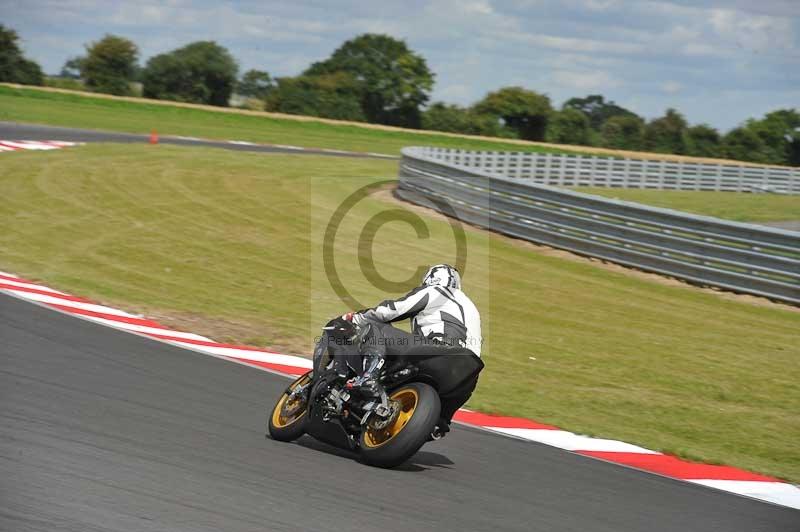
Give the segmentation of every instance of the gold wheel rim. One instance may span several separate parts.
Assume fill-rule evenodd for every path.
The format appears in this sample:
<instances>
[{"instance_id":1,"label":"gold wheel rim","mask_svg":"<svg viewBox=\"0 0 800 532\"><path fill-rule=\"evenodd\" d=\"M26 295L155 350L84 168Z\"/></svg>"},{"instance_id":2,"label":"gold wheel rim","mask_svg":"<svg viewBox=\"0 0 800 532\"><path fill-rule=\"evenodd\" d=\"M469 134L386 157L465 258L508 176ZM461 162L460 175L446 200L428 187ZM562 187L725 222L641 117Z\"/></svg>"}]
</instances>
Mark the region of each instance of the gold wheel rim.
<instances>
[{"instance_id":1,"label":"gold wheel rim","mask_svg":"<svg viewBox=\"0 0 800 532\"><path fill-rule=\"evenodd\" d=\"M399 434L411 419L416 409L419 399L417 391L412 388L404 388L393 393L390 397L391 400L400 402L401 408L394 422L390 425L383 429L368 428L364 433L364 447L373 448L379 447L387 443Z\"/></svg>"},{"instance_id":2,"label":"gold wheel rim","mask_svg":"<svg viewBox=\"0 0 800 532\"><path fill-rule=\"evenodd\" d=\"M295 398L291 401L288 401L289 397L289 393L285 392L273 409L272 418L273 425L278 428L284 428L293 424L302 418L306 414L306 409L302 408L294 415L287 416L283 415L284 407L290 408L297 405L301 398ZM307 373L294 381L289 388L293 391L299 386L306 384L310 380Z\"/></svg>"}]
</instances>

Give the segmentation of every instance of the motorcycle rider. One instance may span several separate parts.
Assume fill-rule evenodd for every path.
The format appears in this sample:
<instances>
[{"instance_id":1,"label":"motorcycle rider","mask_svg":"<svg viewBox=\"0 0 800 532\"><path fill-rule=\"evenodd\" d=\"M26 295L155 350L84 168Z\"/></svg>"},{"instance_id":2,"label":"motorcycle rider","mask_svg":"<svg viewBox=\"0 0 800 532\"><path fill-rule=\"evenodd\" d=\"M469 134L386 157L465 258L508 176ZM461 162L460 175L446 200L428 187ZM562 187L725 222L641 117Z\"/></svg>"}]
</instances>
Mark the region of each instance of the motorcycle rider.
<instances>
[{"instance_id":1,"label":"motorcycle rider","mask_svg":"<svg viewBox=\"0 0 800 532\"><path fill-rule=\"evenodd\" d=\"M394 342L384 342L383 348L364 347L368 350L364 359L364 369L355 384L373 387L377 385L375 379L386 355L386 345L406 345L410 347L425 345L433 347L459 347L469 350L480 358L482 341L480 315L474 304L461 289L460 273L452 266L445 264L437 264L428 269L422 280L421 285L397 300L386 300L372 308L341 316L341 322L352 322L355 326L353 332L345 332L359 338L359 346L372 345L377 337L394 339ZM477 385L478 373L456 389L442 397L441 418L431 438L438 439L448 432L453 415L469 398ZM389 324L407 319L411 319L412 331L411 335Z\"/></svg>"},{"instance_id":2,"label":"motorcycle rider","mask_svg":"<svg viewBox=\"0 0 800 532\"><path fill-rule=\"evenodd\" d=\"M421 285L397 300L385 300L375 307L354 313L351 318L357 325L370 321L389 323L411 319L412 331L415 336L446 345L465 347L480 357L482 341L480 315L476 307L461 289L461 280L459 272L452 266L445 264L438 264L429 268L422 280Z\"/></svg>"}]
</instances>

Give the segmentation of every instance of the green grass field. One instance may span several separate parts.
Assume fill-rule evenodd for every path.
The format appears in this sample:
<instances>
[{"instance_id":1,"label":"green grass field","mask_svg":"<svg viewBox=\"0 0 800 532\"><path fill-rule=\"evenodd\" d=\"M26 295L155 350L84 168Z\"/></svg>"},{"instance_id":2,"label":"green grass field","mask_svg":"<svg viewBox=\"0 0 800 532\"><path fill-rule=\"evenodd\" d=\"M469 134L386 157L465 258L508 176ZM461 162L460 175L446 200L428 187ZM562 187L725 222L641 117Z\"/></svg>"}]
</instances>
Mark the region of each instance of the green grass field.
<instances>
[{"instance_id":1,"label":"green grass field","mask_svg":"<svg viewBox=\"0 0 800 532\"><path fill-rule=\"evenodd\" d=\"M154 127L162 134L193 136L222 139L235 139L257 142L397 154L403 146L422 145L472 149L545 151L541 148L494 141L448 137L434 133L418 134L268 117L118 100L0 86L0 121L13 121L148 134ZM595 194L738 221L771 221L800 220L800 198L765 194L745 194L588 188L580 190Z\"/></svg>"},{"instance_id":2,"label":"green grass field","mask_svg":"<svg viewBox=\"0 0 800 532\"><path fill-rule=\"evenodd\" d=\"M800 196L769 194L761 194L721 192L677 191L579 187L574 190L592 194L659 207L679 210L697 214L744 222L800 221Z\"/></svg>"},{"instance_id":3,"label":"green grass field","mask_svg":"<svg viewBox=\"0 0 800 532\"><path fill-rule=\"evenodd\" d=\"M147 314L166 323L225 341L239 341L309 353L315 324L346 309L332 294L320 270L320 237L331 212L353 188L396 175L396 162L249 153L167 146L93 145L50 152L7 153L0 156L0 221L0 268L112 305ZM487 342L484 348L485 372L469 406L483 411L525 416L570 430L622 440L696 459L727 463L800 482L800 313L775 306L740 302L682 285L674 286L537 251L526 244L467 228L469 259L463 283L482 311ZM393 222L379 229L374 244L376 270L394 280L406 278L418 265L452 259L452 236L446 220L426 216L430 237L421 241L407 224ZM396 294L373 289L360 271L357 259L367 252L356 244L360 226L377 214L401 205L385 195L363 200L347 215L335 251L341 277L359 300L373 302Z\"/></svg>"},{"instance_id":4,"label":"green grass field","mask_svg":"<svg viewBox=\"0 0 800 532\"><path fill-rule=\"evenodd\" d=\"M135 133L150 133L154 128L162 135L179 135L228 140L234 140L390 154L397 155L403 146L418 145L474 149L559 152L559 150L496 141L453 137L431 133L418 134L316 122L274 118L249 114L234 113L158 104L115 100L90 94L82 95L0 86L0 121L13 121Z\"/></svg>"}]
</instances>

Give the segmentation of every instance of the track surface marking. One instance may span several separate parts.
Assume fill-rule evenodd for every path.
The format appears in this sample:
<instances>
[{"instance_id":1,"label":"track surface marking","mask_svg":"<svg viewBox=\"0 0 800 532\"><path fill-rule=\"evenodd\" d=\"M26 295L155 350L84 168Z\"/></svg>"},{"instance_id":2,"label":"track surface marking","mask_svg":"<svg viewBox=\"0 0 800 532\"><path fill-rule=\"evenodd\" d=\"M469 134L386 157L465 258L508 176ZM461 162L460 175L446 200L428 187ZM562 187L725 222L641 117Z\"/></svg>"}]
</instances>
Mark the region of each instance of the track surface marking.
<instances>
[{"instance_id":1,"label":"track surface marking","mask_svg":"<svg viewBox=\"0 0 800 532\"><path fill-rule=\"evenodd\" d=\"M427 445L410 463L395 471L378 470L354 462L349 455L306 438L295 444L283 444L263 438L266 410L287 384L283 378L75 318L0 293L0 530L236 531L247 530L419 530L668 531L800 531L800 512L597 461L542 445L457 426L443 441Z\"/></svg>"},{"instance_id":2,"label":"track surface marking","mask_svg":"<svg viewBox=\"0 0 800 532\"><path fill-rule=\"evenodd\" d=\"M107 142L130 143L148 143L150 137L146 134L135 134L40 125L9 122L0 122L0 139L48 140L53 139L72 142ZM341 157L400 159L396 156L373 153L349 152L338 150L307 148L275 144L271 145L232 140L212 140L181 136L166 136L159 137L159 143L191 146L208 147L267 153L284 153L321 155Z\"/></svg>"}]
</instances>

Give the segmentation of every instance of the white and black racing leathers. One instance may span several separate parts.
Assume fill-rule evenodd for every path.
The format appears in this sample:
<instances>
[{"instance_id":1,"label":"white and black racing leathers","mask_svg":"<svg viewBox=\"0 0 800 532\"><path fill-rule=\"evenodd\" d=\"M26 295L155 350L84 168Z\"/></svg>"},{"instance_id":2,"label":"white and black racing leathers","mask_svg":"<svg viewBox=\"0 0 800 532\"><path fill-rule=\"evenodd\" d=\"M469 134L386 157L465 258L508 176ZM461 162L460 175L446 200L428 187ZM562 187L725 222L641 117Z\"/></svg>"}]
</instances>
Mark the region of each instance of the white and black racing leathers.
<instances>
[{"instance_id":1,"label":"white and black racing leathers","mask_svg":"<svg viewBox=\"0 0 800 532\"><path fill-rule=\"evenodd\" d=\"M383 301L374 308L363 310L353 315L353 320L358 325L370 321L390 323L407 319L411 319L413 333L428 339L438 341L448 345L468 348L480 357L482 341L480 315L472 301L459 289L434 285L418 287L399 299Z\"/></svg>"}]
</instances>

